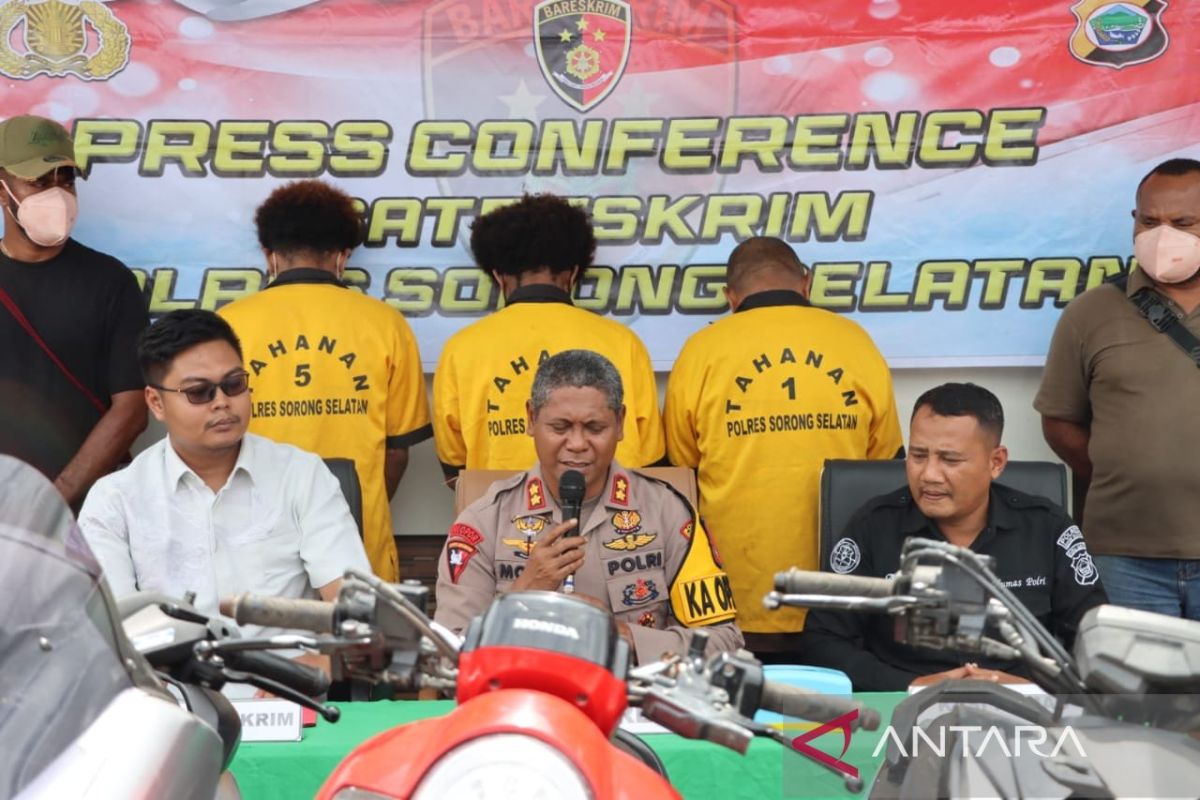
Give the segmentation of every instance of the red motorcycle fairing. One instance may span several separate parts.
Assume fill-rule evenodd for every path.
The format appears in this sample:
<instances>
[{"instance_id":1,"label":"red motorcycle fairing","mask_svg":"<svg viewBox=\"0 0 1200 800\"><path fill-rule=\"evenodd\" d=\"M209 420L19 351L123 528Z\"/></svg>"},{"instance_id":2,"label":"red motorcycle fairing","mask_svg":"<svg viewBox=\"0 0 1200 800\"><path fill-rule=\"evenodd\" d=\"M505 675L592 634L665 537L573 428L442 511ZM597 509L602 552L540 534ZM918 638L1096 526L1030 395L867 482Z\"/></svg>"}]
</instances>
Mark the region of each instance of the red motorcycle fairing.
<instances>
[{"instance_id":1,"label":"red motorcycle fairing","mask_svg":"<svg viewBox=\"0 0 1200 800\"><path fill-rule=\"evenodd\" d=\"M355 748L325 782L317 796L318 800L331 800L343 788L354 787L395 798L409 798L436 762L462 744L493 734L518 734L535 738L557 749L578 769L597 800L679 800L679 796L662 777L641 762L616 748L579 708L551 694L525 689L504 689L480 695L456 708L446 716L402 726L379 734ZM577 659L571 669L580 668Z\"/></svg>"},{"instance_id":2,"label":"red motorcycle fairing","mask_svg":"<svg viewBox=\"0 0 1200 800\"><path fill-rule=\"evenodd\" d=\"M501 689L534 689L560 698L577 707L608 737L614 732L627 705L626 684L606 668L569 655L517 646L511 647L494 645L464 652L460 656L456 695L461 706L480 695Z\"/></svg>"}]
</instances>

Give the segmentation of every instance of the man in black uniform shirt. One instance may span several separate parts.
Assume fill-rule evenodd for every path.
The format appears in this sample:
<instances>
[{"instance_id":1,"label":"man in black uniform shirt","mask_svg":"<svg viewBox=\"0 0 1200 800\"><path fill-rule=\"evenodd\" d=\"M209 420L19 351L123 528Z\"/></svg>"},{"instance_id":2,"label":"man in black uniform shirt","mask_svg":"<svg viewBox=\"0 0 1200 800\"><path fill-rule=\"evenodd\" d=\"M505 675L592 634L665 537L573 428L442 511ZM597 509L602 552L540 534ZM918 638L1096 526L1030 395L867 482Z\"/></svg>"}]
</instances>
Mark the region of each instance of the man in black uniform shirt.
<instances>
[{"instance_id":1,"label":"man in black uniform shirt","mask_svg":"<svg viewBox=\"0 0 1200 800\"><path fill-rule=\"evenodd\" d=\"M0 123L0 201L3 205L4 230L0 251L0 451L26 461L44 473L72 505L77 505L95 479L111 470L145 426L147 412L136 354L136 337L148 323L146 306L133 274L119 261L68 238L77 213L74 145L67 131L53 120L21 115Z\"/></svg>"},{"instance_id":2,"label":"man in black uniform shirt","mask_svg":"<svg viewBox=\"0 0 1200 800\"><path fill-rule=\"evenodd\" d=\"M908 486L871 500L855 513L832 551L828 568L839 573L888 578L898 569L903 541L910 536L940 539L996 558L995 574L1067 648L1072 647L1080 619L1086 611L1107 601L1080 531L1062 509L1046 499L1029 495L992 482L1000 477L1008 460L1007 448L1000 444L1004 413L995 395L980 386L949 383L925 392L914 405L906 467ZM1006 682L1029 677L1020 664L1002 661L969 661L977 656L906 646L895 641L891 616L815 610L808 615L804 636L805 662L846 671L856 691L892 691L954 678L981 678Z\"/></svg>"}]
</instances>

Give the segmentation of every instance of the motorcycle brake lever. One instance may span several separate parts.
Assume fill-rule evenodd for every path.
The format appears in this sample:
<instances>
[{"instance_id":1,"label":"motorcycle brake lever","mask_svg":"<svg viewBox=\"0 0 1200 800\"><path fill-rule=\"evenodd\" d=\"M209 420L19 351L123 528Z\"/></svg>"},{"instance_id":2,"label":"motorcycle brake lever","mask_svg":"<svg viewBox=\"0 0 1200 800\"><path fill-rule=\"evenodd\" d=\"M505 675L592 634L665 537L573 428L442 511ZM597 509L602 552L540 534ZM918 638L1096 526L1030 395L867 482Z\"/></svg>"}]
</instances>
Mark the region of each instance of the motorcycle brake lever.
<instances>
[{"instance_id":1,"label":"motorcycle brake lever","mask_svg":"<svg viewBox=\"0 0 1200 800\"><path fill-rule=\"evenodd\" d=\"M340 708L320 703L285 685L270 679L260 676L223 667L222 673L227 681L251 685L284 699L315 711L329 722L336 723L340 718Z\"/></svg>"},{"instance_id":2,"label":"motorcycle brake lever","mask_svg":"<svg viewBox=\"0 0 1200 800\"><path fill-rule=\"evenodd\" d=\"M845 773L835 765L825 762L806 750L795 746L793 738L788 736L784 731L771 725L750 720L745 720L742 725L754 735L772 739L780 744L789 751L806 758L811 762L827 770L843 780L846 790L854 795L861 792L864 785L861 777Z\"/></svg>"}]
</instances>

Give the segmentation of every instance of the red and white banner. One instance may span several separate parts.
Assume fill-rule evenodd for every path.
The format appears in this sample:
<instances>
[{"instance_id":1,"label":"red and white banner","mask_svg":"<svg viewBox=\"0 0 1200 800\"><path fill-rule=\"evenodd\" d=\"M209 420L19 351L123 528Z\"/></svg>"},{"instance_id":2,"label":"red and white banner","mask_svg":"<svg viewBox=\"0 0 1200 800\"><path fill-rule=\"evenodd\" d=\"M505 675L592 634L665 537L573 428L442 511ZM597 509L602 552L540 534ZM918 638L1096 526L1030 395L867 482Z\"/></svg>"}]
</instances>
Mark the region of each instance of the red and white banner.
<instances>
[{"instance_id":1,"label":"red and white banner","mask_svg":"<svg viewBox=\"0 0 1200 800\"><path fill-rule=\"evenodd\" d=\"M781 235L816 269L814 302L862 321L894 365L1040 363L1059 307L1083 287L1129 265L1134 189L1145 171L1170 156L1200 157L1200 80L1200 7L1177 0L974 3L892 0L818 4L704 0L446 0L430 3L378 0L9 0L0 4L0 116L36 112L72 125L86 170L79 239L125 260L143 278L152 313L199 304L210 309L261 286L264 266L251 227L254 207L282 180L317 177L334 181L362 200L369 240L351 260L350 280L408 314L431 368L447 335L497 304L496 290L473 266L465 239L475 216L528 190L567 194L592 211L600 243L596 265L580 288L580 304L623 320L643 336L658 367L668 367L687 335L726 310L720 289L725 258L737 241L754 234Z\"/></svg>"}]
</instances>

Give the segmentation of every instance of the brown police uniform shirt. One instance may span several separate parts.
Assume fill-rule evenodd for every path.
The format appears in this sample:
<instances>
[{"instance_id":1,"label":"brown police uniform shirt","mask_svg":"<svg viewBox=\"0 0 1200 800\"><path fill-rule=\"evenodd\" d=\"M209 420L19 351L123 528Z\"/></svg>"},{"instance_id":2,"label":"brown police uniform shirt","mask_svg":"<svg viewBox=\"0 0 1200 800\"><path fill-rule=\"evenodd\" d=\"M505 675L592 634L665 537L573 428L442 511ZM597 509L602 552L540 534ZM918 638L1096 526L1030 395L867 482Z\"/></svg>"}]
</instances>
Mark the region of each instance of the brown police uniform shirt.
<instances>
[{"instance_id":1,"label":"brown police uniform shirt","mask_svg":"<svg viewBox=\"0 0 1200 800\"><path fill-rule=\"evenodd\" d=\"M688 504L665 484L612 463L604 492L579 526L587 541L584 565L575 575L575 593L605 600L618 621L629 623L639 663L653 662L666 652L685 652L694 627L706 626L711 635L709 651L739 649L744 638L731 620L736 613L729 584ZM525 473L493 484L484 496L463 510L451 528L438 565L436 621L460 632L521 574L540 536L562 521L562 511L548 491L539 466Z\"/></svg>"},{"instance_id":2,"label":"brown police uniform shirt","mask_svg":"<svg viewBox=\"0 0 1200 800\"><path fill-rule=\"evenodd\" d=\"M1166 336L1153 328L1118 287L1105 284L1083 293L1065 308L1055 330L1034 407L1041 415L1091 427L1089 455L1094 467L1082 527L1092 553L1146 557L1200 559L1200 535L1195 528L1200 517L1200 427L1193 419L1200 406L1200 368ZM1200 308L1185 316L1177 305L1167 302L1194 335L1200 336ZM1128 295L1152 284L1144 274L1135 270L1128 283Z\"/></svg>"}]
</instances>

